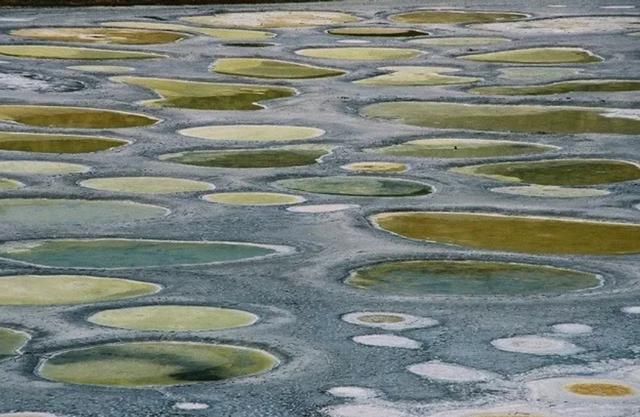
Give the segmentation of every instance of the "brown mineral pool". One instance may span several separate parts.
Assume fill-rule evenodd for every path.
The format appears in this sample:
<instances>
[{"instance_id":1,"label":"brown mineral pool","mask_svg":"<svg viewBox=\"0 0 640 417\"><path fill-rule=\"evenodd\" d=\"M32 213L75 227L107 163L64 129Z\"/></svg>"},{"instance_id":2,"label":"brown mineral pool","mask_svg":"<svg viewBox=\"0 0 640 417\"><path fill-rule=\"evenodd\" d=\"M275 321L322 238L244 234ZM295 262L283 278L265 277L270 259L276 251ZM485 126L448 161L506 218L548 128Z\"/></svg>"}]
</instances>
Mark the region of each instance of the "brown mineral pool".
<instances>
[{"instance_id":1,"label":"brown mineral pool","mask_svg":"<svg viewBox=\"0 0 640 417\"><path fill-rule=\"evenodd\" d=\"M190 331L209 331L238 328L253 325L259 317L251 313L240 310L213 307L180 305L149 305L151 306L134 307L100 311L87 318L89 322L103 326L133 330L152 331L169 331L173 332Z\"/></svg>"},{"instance_id":2,"label":"brown mineral pool","mask_svg":"<svg viewBox=\"0 0 640 417\"><path fill-rule=\"evenodd\" d=\"M281 79L306 79L332 77L344 75L346 71L330 68L316 66L288 61L262 58L221 58L216 61L212 70L218 73L224 74L258 78Z\"/></svg>"},{"instance_id":3,"label":"brown mineral pool","mask_svg":"<svg viewBox=\"0 0 640 417\"><path fill-rule=\"evenodd\" d=\"M191 192L208 191L215 189L214 185L206 182L179 178L165 177L107 177L105 178L94 178L81 181L79 184L83 187L104 191L141 194L165 194Z\"/></svg>"},{"instance_id":4,"label":"brown mineral pool","mask_svg":"<svg viewBox=\"0 0 640 417\"><path fill-rule=\"evenodd\" d=\"M381 47L329 47L325 48L311 48L298 50L294 52L299 55L314 58L353 61L367 61L390 60L398 60L411 59L421 55L422 51L415 49L403 48Z\"/></svg>"},{"instance_id":5,"label":"brown mineral pool","mask_svg":"<svg viewBox=\"0 0 640 417\"><path fill-rule=\"evenodd\" d=\"M634 92L640 90L640 81L632 80L605 80L594 79L590 80L577 80L563 81L540 85L518 86L500 86L478 87L471 89L470 92L483 95L502 95L506 96L525 95L544 95L563 94L579 92L590 93Z\"/></svg>"},{"instance_id":6,"label":"brown mineral pool","mask_svg":"<svg viewBox=\"0 0 640 417\"><path fill-rule=\"evenodd\" d=\"M129 144L129 141L119 139L93 136L49 134L23 133L0 131L0 150L5 151L18 151L23 152L73 154L80 153L88 153L107 150L115 148Z\"/></svg>"},{"instance_id":7,"label":"brown mineral pool","mask_svg":"<svg viewBox=\"0 0 640 417\"><path fill-rule=\"evenodd\" d=\"M0 277L0 305L7 306L40 306L86 304L135 298L156 293L161 290L160 285L118 278L77 275L12 275Z\"/></svg>"},{"instance_id":8,"label":"brown mineral pool","mask_svg":"<svg viewBox=\"0 0 640 417\"><path fill-rule=\"evenodd\" d=\"M345 281L346 284L355 288L382 294L418 297L434 294L453 295L476 295L487 296L491 295L520 296L543 294L563 293L599 287L602 280L596 275L584 272L539 265L499 262L432 260L387 262L360 268L352 272Z\"/></svg>"},{"instance_id":9,"label":"brown mineral pool","mask_svg":"<svg viewBox=\"0 0 640 417\"><path fill-rule=\"evenodd\" d=\"M143 103L155 107L171 107L204 110L259 110L266 108L258 102L280 98L290 97L296 94L296 90L286 87L264 85L219 83L211 82L201 82L172 79L125 76L113 77L111 80L152 90L162 98L147 101Z\"/></svg>"},{"instance_id":10,"label":"brown mineral pool","mask_svg":"<svg viewBox=\"0 0 640 417\"><path fill-rule=\"evenodd\" d=\"M191 23L207 26L234 27L259 28L292 28L322 26L342 24L355 22L359 20L357 17L350 14L340 12L320 11L260 11L256 12L238 12L222 13L206 16L200 16L186 17L182 19Z\"/></svg>"},{"instance_id":11,"label":"brown mineral pool","mask_svg":"<svg viewBox=\"0 0 640 417\"><path fill-rule=\"evenodd\" d=\"M203 200L210 202L228 205L247 206L274 206L298 204L306 201L303 197L289 194L262 192L227 192L225 193L219 193L204 195Z\"/></svg>"},{"instance_id":12,"label":"brown mineral pool","mask_svg":"<svg viewBox=\"0 0 640 417\"><path fill-rule=\"evenodd\" d=\"M426 10L419 10L392 15L390 19L395 22L411 24L433 24L438 25L482 23L505 22L511 22L525 19L530 16L525 14L512 12L493 12L475 11L424 9Z\"/></svg>"},{"instance_id":13,"label":"brown mineral pool","mask_svg":"<svg viewBox=\"0 0 640 417\"><path fill-rule=\"evenodd\" d=\"M585 186L615 183L640 179L640 166L634 163L616 160L594 159L559 159L537 161L515 162L476 165L454 168L454 172L465 174L485 177L500 181L517 182L540 185L563 186Z\"/></svg>"},{"instance_id":14,"label":"brown mineral pool","mask_svg":"<svg viewBox=\"0 0 640 417\"><path fill-rule=\"evenodd\" d=\"M138 127L156 124L160 121L154 117L128 112L93 108L39 105L0 105L0 121L9 122L38 127L85 129L108 129ZM1 139L6 138L6 133L2 133Z\"/></svg>"},{"instance_id":15,"label":"brown mineral pool","mask_svg":"<svg viewBox=\"0 0 640 417\"><path fill-rule=\"evenodd\" d=\"M377 69L389 73L355 81L355 83L374 86L427 86L448 85L467 84L477 82L481 80L480 78L455 75L448 74L460 71L458 68L442 67L402 66L395 66L391 67L382 67Z\"/></svg>"},{"instance_id":16,"label":"brown mineral pool","mask_svg":"<svg viewBox=\"0 0 640 417\"><path fill-rule=\"evenodd\" d=\"M276 36L274 33L262 31L222 28L210 28L184 25L182 24L140 21L119 21L103 23L103 26L119 28L144 29L158 31L178 32L178 34L186 33L198 35L203 35L211 37L221 41L248 41L259 41L268 40Z\"/></svg>"},{"instance_id":17,"label":"brown mineral pool","mask_svg":"<svg viewBox=\"0 0 640 417\"><path fill-rule=\"evenodd\" d=\"M571 64L583 64L601 62L602 58L583 48L567 47L538 47L536 48L531 48L510 50L477 54L463 55L461 58L474 61L498 63L540 65Z\"/></svg>"},{"instance_id":18,"label":"brown mineral pool","mask_svg":"<svg viewBox=\"0 0 640 417\"><path fill-rule=\"evenodd\" d=\"M163 341L146 341L105 344L59 352L41 362L36 374L45 379L63 383L128 388L143 388L157 386L170 386L219 381L261 374L270 371L279 365L279 360L271 354L263 350L237 346L207 343Z\"/></svg>"},{"instance_id":19,"label":"brown mineral pool","mask_svg":"<svg viewBox=\"0 0 640 417\"><path fill-rule=\"evenodd\" d=\"M30 339L30 335L24 332L8 328L0 327L0 361L8 358L14 356L19 353L21 348L25 346Z\"/></svg>"},{"instance_id":20,"label":"brown mineral pool","mask_svg":"<svg viewBox=\"0 0 640 417\"><path fill-rule=\"evenodd\" d=\"M483 158L538 154L560 149L554 146L523 142L500 140L470 139L444 138L435 138L431 139L419 139L384 147L366 149L367 151L392 156L420 158Z\"/></svg>"},{"instance_id":21,"label":"brown mineral pool","mask_svg":"<svg viewBox=\"0 0 640 417\"><path fill-rule=\"evenodd\" d=\"M361 114L367 117L398 121L415 126L444 129L458 129L488 131L507 131L529 133L583 134L588 133L619 134L636 135L640 134L640 110L630 109L615 109L591 107L522 105L469 104L440 102L398 101L373 104L362 108Z\"/></svg>"},{"instance_id":22,"label":"brown mineral pool","mask_svg":"<svg viewBox=\"0 0 640 417\"><path fill-rule=\"evenodd\" d=\"M0 46L0 55L21 58L48 59L81 60L118 60L141 59L150 59L167 57L164 55L155 53L124 50L100 49L81 47L55 46L49 45L9 45L5 44Z\"/></svg>"},{"instance_id":23,"label":"brown mineral pool","mask_svg":"<svg viewBox=\"0 0 640 417\"><path fill-rule=\"evenodd\" d=\"M272 125L213 125L180 130L178 133L185 136L215 141L256 142L281 142L298 141L314 139L324 135L325 131L317 128L300 126Z\"/></svg>"},{"instance_id":24,"label":"brown mineral pool","mask_svg":"<svg viewBox=\"0 0 640 417\"><path fill-rule=\"evenodd\" d=\"M356 26L352 27L347 27L335 28L327 30L327 33L334 35L344 36L367 37L412 37L429 35L429 33L419 30L396 27L380 26Z\"/></svg>"},{"instance_id":25,"label":"brown mineral pool","mask_svg":"<svg viewBox=\"0 0 640 417\"><path fill-rule=\"evenodd\" d=\"M577 219L461 212L416 211L418 212L391 212L378 214L371 217L372 223L378 228L405 238L435 243L461 246L475 249L538 254L611 255L620 255L640 253L640 224L620 223Z\"/></svg>"},{"instance_id":26,"label":"brown mineral pool","mask_svg":"<svg viewBox=\"0 0 640 417\"><path fill-rule=\"evenodd\" d=\"M600 397L626 397L635 395L636 391L632 387L621 384L608 383L595 381L595 382L574 383L566 386L565 389L571 393L583 396Z\"/></svg>"},{"instance_id":27,"label":"brown mineral pool","mask_svg":"<svg viewBox=\"0 0 640 417\"><path fill-rule=\"evenodd\" d=\"M136 45L161 44L176 42L185 39L189 35L173 32L141 29L121 28L79 27L41 27L37 28L27 28L14 30L9 33L13 36L33 40L61 42Z\"/></svg>"},{"instance_id":28,"label":"brown mineral pool","mask_svg":"<svg viewBox=\"0 0 640 417\"><path fill-rule=\"evenodd\" d=\"M0 178L0 191L16 190L22 188L26 185L18 181L10 179L4 178Z\"/></svg>"},{"instance_id":29,"label":"brown mineral pool","mask_svg":"<svg viewBox=\"0 0 640 417\"><path fill-rule=\"evenodd\" d=\"M315 164L332 151L330 147L304 145L300 146L292 146L251 149L218 150L185 152L174 154L161 155L160 160L195 166L219 168L274 168L295 167Z\"/></svg>"}]
</instances>

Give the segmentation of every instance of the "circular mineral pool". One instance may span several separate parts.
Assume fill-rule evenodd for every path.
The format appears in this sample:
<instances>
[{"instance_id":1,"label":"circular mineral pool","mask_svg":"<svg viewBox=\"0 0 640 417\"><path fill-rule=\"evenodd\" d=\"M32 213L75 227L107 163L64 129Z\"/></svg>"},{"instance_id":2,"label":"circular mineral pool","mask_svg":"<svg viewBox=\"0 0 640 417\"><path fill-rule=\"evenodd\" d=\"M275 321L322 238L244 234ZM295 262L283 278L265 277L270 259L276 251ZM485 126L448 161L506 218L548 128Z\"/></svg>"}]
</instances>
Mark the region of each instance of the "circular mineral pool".
<instances>
[{"instance_id":1,"label":"circular mineral pool","mask_svg":"<svg viewBox=\"0 0 640 417\"><path fill-rule=\"evenodd\" d=\"M143 194L166 194L187 192L208 191L213 190L215 186L209 183L187 179L164 177L110 177L108 178L95 178L82 181L79 184L84 187L104 191Z\"/></svg>"}]
</instances>

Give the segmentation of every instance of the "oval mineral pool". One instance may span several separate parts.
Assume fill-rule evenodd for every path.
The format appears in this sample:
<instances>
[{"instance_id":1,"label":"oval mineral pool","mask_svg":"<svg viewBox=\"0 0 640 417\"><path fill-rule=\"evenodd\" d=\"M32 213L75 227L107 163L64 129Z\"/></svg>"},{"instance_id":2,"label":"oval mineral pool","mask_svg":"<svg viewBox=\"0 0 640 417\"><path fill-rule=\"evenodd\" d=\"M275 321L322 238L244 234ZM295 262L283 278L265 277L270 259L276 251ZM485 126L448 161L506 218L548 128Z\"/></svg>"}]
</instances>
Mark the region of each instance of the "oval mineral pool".
<instances>
[{"instance_id":1,"label":"oval mineral pool","mask_svg":"<svg viewBox=\"0 0 640 417\"><path fill-rule=\"evenodd\" d=\"M324 135L325 131L317 128L298 126L274 125L213 125L180 130L178 133L182 135L202 139L217 141L258 142L283 142L307 140L316 138Z\"/></svg>"},{"instance_id":2,"label":"oval mineral pool","mask_svg":"<svg viewBox=\"0 0 640 417\"><path fill-rule=\"evenodd\" d=\"M161 58L166 56L160 54L144 52L104 49L100 49L81 47L75 47L44 45L9 45L5 44L0 46L0 55L19 58L38 59L88 60L111 60L148 59Z\"/></svg>"},{"instance_id":3,"label":"oval mineral pool","mask_svg":"<svg viewBox=\"0 0 640 417\"><path fill-rule=\"evenodd\" d=\"M0 131L0 150L5 151L12 151L42 153L58 153L65 154L88 153L107 150L130 144L125 140L104 137L92 136L49 134L6 132Z\"/></svg>"},{"instance_id":4,"label":"oval mineral pool","mask_svg":"<svg viewBox=\"0 0 640 417\"><path fill-rule=\"evenodd\" d=\"M554 146L523 142L496 140L447 138L434 138L432 139L419 139L384 147L367 149L367 151L393 156L423 158L483 158L537 154L559 149Z\"/></svg>"},{"instance_id":5,"label":"oval mineral pool","mask_svg":"<svg viewBox=\"0 0 640 417\"><path fill-rule=\"evenodd\" d=\"M334 35L345 36L368 37L413 37L430 35L425 31L397 27L379 26L370 26L366 27L358 26L353 27L349 27L335 28L327 30L327 33Z\"/></svg>"},{"instance_id":6,"label":"oval mineral pool","mask_svg":"<svg viewBox=\"0 0 640 417\"><path fill-rule=\"evenodd\" d=\"M126 128L152 125L158 123L158 119L145 115L120 111L92 108L39 105L0 105L0 121L15 123L38 127L85 129L103 129Z\"/></svg>"},{"instance_id":7,"label":"oval mineral pool","mask_svg":"<svg viewBox=\"0 0 640 417\"><path fill-rule=\"evenodd\" d=\"M143 282L117 278L76 275L14 275L10 276L0 276L0 305L9 306L39 306L84 304L127 299L139 297L156 293L162 289L159 285Z\"/></svg>"},{"instance_id":8,"label":"oval mineral pool","mask_svg":"<svg viewBox=\"0 0 640 417\"><path fill-rule=\"evenodd\" d=\"M61 42L108 44L138 45L161 44L176 42L185 39L188 35L175 32L159 31L140 29L114 28L86 27L40 27L36 28L27 28L14 30L10 32L11 36L34 40Z\"/></svg>"},{"instance_id":9,"label":"oval mineral pool","mask_svg":"<svg viewBox=\"0 0 640 417\"><path fill-rule=\"evenodd\" d=\"M373 161L369 162L356 162L345 165L340 168L353 172L362 173L370 173L385 174L402 173L407 171L408 167L406 164L393 162L388 162Z\"/></svg>"},{"instance_id":10,"label":"oval mineral pool","mask_svg":"<svg viewBox=\"0 0 640 417\"><path fill-rule=\"evenodd\" d=\"M203 198L205 201L222 204L244 206L273 206L298 204L306 201L303 197L294 195L277 193L259 192L229 192L225 193L218 193L205 195Z\"/></svg>"},{"instance_id":11,"label":"oval mineral pool","mask_svg":"<svg viewBox=\"0 0 640 417\"><path fill-rule=\"evenodd\" d=\"M205 182L179 178L163 177L109 177L107 178L95 178L82 181L78 184L83 187L97 190L124 193L147 194L164 194L209 191L215 189L215 185Z\"/></svg>"},{"instance_id":12,"label":"oval mineral pool","mask_svg":"<svg viewBox=\"0 0 640 417\"><path fill-rule=\"evenodd\" d=\"M162 98L142 102L153 107L170 107L201 110L260 110L265 107L258 102L292 96L297 93L293 88L269 85L236 84L209 82L201 82L173 79L127 76L111 77L111 80L134 86L150 89Z\"/></svg>"},{"instance_id":13,"label":"oval mineral pool","mask_svg":"<svg viewBox=\"0 0 640 417\"><path fill-rule=\"evenodd\" d=\"M269 256L292 253L293 247L234 242L198 241L181 241L138 239L105 238L103 239L60 239L8 242L0 245L0 258L25 264L59 268L102 269L121 269L213 264L263 258Z\"/></svg>"},{"instance_id":14,"label":"oval mineral pool","mask_svg":"<svg viewBox=\"0 0 640 417\"><path fill-rule=\"evenodd\" d=\"M478 11L425 9L427 10L419 10L392 15L390 19L396 22L411 24L465 24L478 23L509 22L525 19L529 16L523 13L507 12L492 12Z\"/></svg>"},{"instance_id":15,"label":"oval mineral pool","mask_svg":"<svg viewBox=\"0 0 640 417\"><path fill-rule=\"evenodd\" d=\"M297 178L277 181L273 184L286 188L298 191L313 193L334 195L357 196L384 197L400 197L419 196L432 193L433 189L428 185L418 182L406 180L387 178L382 178L363 176L334 176L332 177L315 177Z\"/></svg>"},{"instance_id":16,"label":"oval mineral pool","mask_svg":"<svg viewBox=\"0 0 640 417\"><path fill-rule=\"evenodd\" d=\"M558 355L562 356L569 355L573 355L581 352L584 350L567 340L533 335L525 335L523 336L518 336L493 340L491 343L496 349L507 352L519 353L544 356L547 355Z\"/></svg>"},{"instance_id":17,"label":"oval mineral pool","mask_svg":"<svg viewBox=\"0 0 640 417\"><path fill-rule=\"evenodd\" d=\"M261 374L271 370L278 366L279 360L268 352L262 350L238 346L205 343L185 342L149 341L106 344L60 352L43 361L37 371L38 375L48 380L73 384L130 388L142 388L156 386L168 386L220 381L238 377L244 377Z\"/></svg>"},{"instance_id":18,"label":"oval mineral pool","mask_svg":"<svg viewBox=\"0 0 640 417\"><path fill-rule=\"evenodd\" d=\"M164 161L196 166L220 168L274 168L295 167L315 164L331 152L331 148L327 147L306 145L308 146L295 146L272 148L228 150L196 151L163 155L159 158Z\"/></svg>"},{"instance_id":19,"label":"oval mineral pool","mask_svg":"<svg viewBox=\"0 0 640 417\"><path fill-rule=\"evenodd\" d=\"M212 68L214 72L224 74L258 78L279 79L307 79L332 77L344 75L347 71L330 68L316 66L288 61L262 58L221 58L216 61Z\"/></svg>"},{"instance_id":20,"label":"oval mineral pool","mask_svg":"<svg viewBox=\"0 0 640 417\"><path fill-rule=\"evenodd\" d=\"M434 294L455 295L474 295L485 296L492 295L523 296L541 294L557 294L594 288L601 285L601 279L595 274L546 266L499 262L465 261L424 260L426 261L409 261L387 262L357 269L350 274L345 283L352 287L381 294L417 297Z\"/></svg>"},{"instance_id":21,"label":"oval mineral pool","mask_svg":"<svg viewBox=\"0 0 640 417\"><path fill-rule=\"evenodd\" d=\"M236 328L249 326L255 323L259 317L251 313L239 310L213 307L178 305L153 305L149 306L134 307L100 311L90 316L87 320L92 323L108 327L147 331L169 331L173 332L190 331L210 331Z\"/></svg>"},{"instance_id":22,"label":"oval mineral pool","mask_svg":"<svg viewBox=\"0 0 640 417\"><path fill-rule=\"evenodd\" d=\"M510 186L491 188L490 191L497 193L521 196L529 197L550 198L577 198L600 197L610 194L609 190L604 190L592 188L577 188L554 186L532 185L525 185L523 186Z\"/></svg>"},{"instance_id":23,"label":"oval mineral pool","mask_svg":"<svg viewBox=\"0 0 640 417\"><path fill-rule=\"evenodd\" d=\"M406 66L396 66L392 67L382 67L377 70L390 72L390 73L354 81L354 83L366 85L379 86L439 86L465 84L473 83L482 80L479 78L453 75L445 74L460 71L456 68L446 67Z\"/></svg>"},{"instance_id":24,"label":"oval mineral pool","mask_svg":"<svg viewBox=\"0 0 640 417\"><path fill-rule=\"evenodd\" d=\"M88 166L80 164L44 161L35 160L13 160L9 161L0 161L0 173L4 174L25 175L62 175L67 174L86 173L92 169Z\"/></svg>"},{"instance_id":25,"label":"oval mineral pool","mask_svg":"<svg viewBox=\"0 0 640 417\"><path fill-rule=\"evenodd\" d=\"M124 28L143 29L187 33L198 35L203 35L211 37L221 41L261 41L271 39L277 35L273 33L264 31L221 28L211 28L185 25L181 24L160 22L136 21L117 21L115 22L107 22L102 24L103 26L112 27Z\"/></svg>"},{"instance_id":26,"label":"oval mineral pool","mask_svg":"<svg viewBox=\"0 0 640 417\"><path fill-rule=\"evenodd\" d=\"M18 181L10 179L4 178L0 178L0 191L16 190L24 187L24 184Z\"/></svg>"},{"instance_id":27,"label":"oval mineral pool","mask_svg":"<svg viewBox=\"0 0 640 417\"><path fill-rule=\"evenodd\" d=\"M314 58L354 61L398 60L414 58L422 54L421 50L405 48L363 47L340 47L338 48L311 48L298 50L294 52L299 55Z\"/></svg>"},{"instance_id":28,"label":"oval mineral pool","mask_svg":"<svg viewBox=\"0 0 640 417\"><path fill-rule=\"evenodd\" d=\"M481 46L501 44L501 43L510 42L510 39L498 37L436 37L432 38L424 38L411 40L409 43L434 47L458 47Z\"/></svg>"},{"instance_id":29,"label":"oval mineral pool","mask_svg":"<svg viewBox=\"0 0 640 417\"><path fill-rule=\"evenodd\" d=\"M508 33L509 35L522 36L534 36L538 37L548 35L570 36L574 35L595 34L606 34L620 32L625 32L637 29L640 24L640 18L636 15L602 16L567 16L536 19L520 22L487 23L475 26L474 29L483 29Z\"/></svg>"},{"instance_id":30,"label":"oval mineral pool","mask_svg":"<svg viewBox=\"0 0 640 417\"><path fill-rule=\"evenodd\" d=\"M600 62L604 60L590 51L581 48L565 47L539 47L537 48L531 48L510 50L477 54L463 55L461 58L474 61L497 63L522 64L534 65L565 64L583 64Z\"/></svg>"},{"instance_id":31,"label":"oval mineral pool","mask_svg":"<svg viewBox=\"0 0 640 417\"><path fill-rule=\"evenodd\" d=\"M262 28L286 28L309 27L350 23L358 21L357 17L350 14L340 12L320 11L258 11L256 12L238 12L220 13L212 15L186 17L181 19L189 22L201 25L210 26L233 27Z\"/></svg>"},{"instance_id":32,"label":"oval mineral pool","mask_svg":"<svg viewBox=\"0 0 640 417\"><path fill-rule=\"evenodd\" d=\"M30 335L24 332L8 328L0 327L0 361L7 358L14 356L19 353L20 349L25 346L30 339Z\"/></svg>"},{"instance_id":33,"label":"oval mineral pool","mask_svg":"<svg viewBox=\"0 0 640 417\"><path fill-rule=\"evenodd\" d=\"M595 79L589 79L587 80L577 80L563 81L540 85L516 86L491 86L474 88L469 91L475 94L488 95L495 95L514 96L518 95L529 96L563 94L579 92L596 93L632 92L640 90L640 81L634 80L617 80Z\"/></svg>"},{"instance_id":34,"label":"oval mineral pool","mask_svg":"<svg viewBox=\"0 0 640 417\"><path fill-rule=\"evenodd\" d=\"M462 212L418 212L393 212L377 214L371 217L372 222L381 229L406 238L443 244L456 245L477 249L540 254L609 255L619 255L640 253L640 224L620 223L577 219Z\"/></svg>"},{"instance_id":35,"label":"oval mineral pool","mask_svg":"<svg viewBox=\"0 0 640 417\"><path fill-rule=\"evenodd\" d=\"M0 200L0 218L5 227L30 228L42 228L83 225L87 227L135 222L156 218L163 217L169 214L169 210L159 206L128 201L92 200L32 198L10 198Z\"/></svg>"},{"instance_id":36,"label":"oval mineral pool","mask_svg":"<svg viewBox=\"0 0 640 417\"><path fill-rule=\"evenodd\" d=\"M70 69L84 72L100 74L122 74L131 72L136 69L132 67L109 65L80 65L78 66L73 66L67 67Z\"/></svg>"},{"instance_id":37,"label":"oval mineral pool","mask_svg":"<svg viewBox=\"0 0 640 417\"><path fill-rule=\"evenodd\" d=\"M594 159L559 159L557 160L550 160L485 164L461 167L452 169L452 171L464 174L484 177L499 181L514 182L540 185L561 186L585 186L616 183L640 179L640 166L630 162L616 160Z\"/></svg>"},{"instance_id":38,"label":"oval mineral pool","mask_svg":"<svg viewBox=\"0 0 640 417\"><path fill-rule=\"evenodd\" d=\"M576 134L595 133L625 134L634 135L640 134L640 111L633 109L617 109L562 106L472 104L437 102L384 102L364 107L360 112L366 117L397 121L416 126L443 129L460 129L486 131L508 131L530 133Z\"/></svg>"}]
</instances>

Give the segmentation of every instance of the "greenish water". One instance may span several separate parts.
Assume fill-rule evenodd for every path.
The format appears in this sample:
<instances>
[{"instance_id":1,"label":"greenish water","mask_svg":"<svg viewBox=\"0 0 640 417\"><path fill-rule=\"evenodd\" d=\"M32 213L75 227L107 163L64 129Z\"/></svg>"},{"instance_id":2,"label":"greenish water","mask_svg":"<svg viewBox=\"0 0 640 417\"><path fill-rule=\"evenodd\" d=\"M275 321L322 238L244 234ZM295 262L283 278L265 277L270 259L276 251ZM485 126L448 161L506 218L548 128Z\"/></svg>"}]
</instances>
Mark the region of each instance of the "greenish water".
<instances>
[{"instance_id":1,"label":"greenish water","mask_svg":"<svg viewBox=\"0 0 640 417\"><path fill-rule=\"evenodd\" d=\"M342 75L347 71L304 64L294 62L261 58L221 58L216 61L213 67L214 72L225 74L259 78L282 79L303 79L332 77Z\"/></svg>"},{"instance_id":2,"label":"greenish water","mask_svg":"<svg viewBox=\"0 0 640 417\"><path fill-rule=\"evenodd\" d=\"M58 199L31 198L14 198L10 199L0 199L0 220L5 227L10 226L18 228L42 228L81 225L88 227L140 221L166 216L169 211L163 207L126 201Z\"/></svg>"},{"instance_id":3,"label":"greenish water","mask_svg":"<svg viewBox=\"0 0 640 417\"><path fill-rule=\"evenodd\" d=\"M479 87L471 89L470 92L477 94L490 95L504 95L508 96L519 95L542 95L563 94L577 92L591 92L596 93L619 92L630 92L640 90L640 81L628 80L572 80L540 85L522 86L505 86Z\"/></svg>"},{"instance_id":4,"label":"greenish water","mask_svg":"<svg viewBox=\"0 0 640 417\"><path fill-rule=\"evenodd\" d=\"M86 60L107 60L124 59L128 60L135 59L152 59L165 57L163 55L152 53L121 50L101 49L81 47L41 45L6 45L0 45L0 55L19 58L36 59Z\"/></svg>"},{"instance_id":5,"label":"greenish water","mask_svg":"<svg viewBox=\"0 0 640 417\"><path fill-rule=\"evenodd\" d=\"M367 117L398 121L411 125L431 128L477 130L482 131L506 131L530 133L557 133L562 134L603 133L636 135L640 133L640 112L633 110L618 110L614 109L558 106L515 105L464 104L440 102L386 102L365 106L360 113ZM619 113L632 112L638 119Z\"/></svg>"},{"instance_id":6,"label":"greenish water","mask_svg":"<svg viewBox=\"0 0 640 417\"><path fill-rule=\"evenodd\" d=\"M368 151L388 155L405 157L428 158L483 158L505 156L513 156L544 153L557 148L549 146L523 142L515 142L495 140L433 138L435 139L422 139L405 142L400 144L377 148L371 148L366 150Z\"/></svg>"},{"instance_id":7,"label":"greenish water","mask_svg":"<svg viewBox=\"0 0 640 417\"><path fill-rule=\"evenodd\" d=\"M562 159L560 160L552 160L525 162L511 162L470 166L454 169L454 171L466 174L483 176L499 180L521 182L530 184L568 186L584 186L615 183L640 179L640 166L629 162L613 160L600 160Z\"/></svg>"},{"instance_id":8,"label":"greenish water","mask_svg":"<svg viewBox=\"0 0 640 417\"><path fill-rule=\"evenodd\" d=\"M500 295L519 296L541 294L562 293L596 287L601 283L596 275L588 273L550 267L524 264L493 262L463 261L401 261L383 263L355 270L344 282L356 288L384 294L408 296L419 296L433 294L460 295Z\"/></svg>"},{"instance_id":9,"label":"greenish water","mask_svg":"<svg viewBox=\"0 0 640 417\"><path fill-rule=\"evenodd\" d=\"M0 178L0 191L11 190L22 188L25 185L18 181L10 179L4 178Z\"/></svg>"},{"instance_id":10,"label":"greenish water","mask_svg":"<svg viewBox=\"0 0 640 417\"><path fill-rule=\"evenodd\" d=\"M159 119L139 114L101 109L77 107L34 105L0 105L0 121L11 122L32 126L41 127L85 129L103 129L148 126L157 123Z\"/></svg>"},{"instance_id":11,"label":"greenish water","mask_svg":"<svg viewBox=\"0 0 640 417\"><path fill-rule=\"evenodd\" d=\"M277 181L275 184L289 189L306 192L322 194L357 196L386 197L418 196L428 194L432 192L432 188L428 185L412 181L362 176L334 176L332 177L313 177L290 179Z\"/></svg>"},{"instance_id":12,"label":"greenish water","mask_svg":"<svg viewBox=\"0 0 640 417\"><path fill-rule=\"evenodd\" d=\"M62 239L21 242L11 242L0 245L0 257L10 260L49 267L101 269L102 268L136 268L181 265L196 265L238 261L257 258L278 253L278 248L249 244L228 242L188 241L172 241L133 239Z\"/></svg>"},{"instance_id":13,"label":"greenish water","mask_svg":"<svg viewBox=\"0 0 640 417\"><path fill-rule=\"evenodd\" d=\"M7 132L0 132L0 150L42 153L66 153L70 154L83 153L88 153L106 150L126 145L128 141L111 138L91 136L49 134L38 134Z\"/></svg>"},{"instance_id":14,"label":"greenish water","mask_svg":"<svg viewBox=\"0 0 640 417\"><path fill-rule=\"evenodd\" d=\"M382 229L406 238L444 244L456 245L476 249L541 254L608 255L620 255L640 253L640 224L611 223L573 219L566 219L475 213L427 212L395 212L383 213L372 216L371 220Z\"/></svg>"},{"instance_id":15,"label":"greenish water","mask_svg":"<svg viewBox=\"0 0 640 417\"><path fill-rule=\"evenodd\" d=\"M167 386L219 381L239 377L260 374L271 370L280 364L278 359L265 351L236 346L201 343L152 341L154 342L133 342L113 344L106 344L59 353L44 361L38 370L38 374L45 379L72 384L141 388L153 386Z\"/></svg>"},{"instance_id":16,"label":"greenish water","mask_svg":"<svg viewBox=\"0 0 640 417\"><path fill-rule=\"evenodd\" d=\"M0 361L8 358L17 354L20 349L29 341L29 335L23 332L7 328L0 327Z\"/></svg>"},{"instance_id":17,"label":"greenish water","mask_svg":"<svg viewBox=\"0 0 640 417\"><path fill-rule=\"evenodd\" d=\"M274 168L291 167L309 165L316 163L318 159L330 152L328 148L316 147L283 147L281 148L251 149L184 152L182 153L162 156L161 159L165 161L174 162L189 165L208 167L231 168Z\"/></svg>"},{"instance_id":18,"label":"greenish water","mask_svg":"<svg viewBox=\"0 0 640 417\"><path fill-rule=\"evenodd\" d=\"M149 283L116 278L78 275L16 275L0 277L0 305L15 306L36 306L84 304L97 302L112 301L139 297L156 293L160 290L160 286Z\"/></svg>"},{"instance_id":19,"label":"greenish water","mask_svg":"<svg viewBox=\"0 0 640 417\"><path fill-rule=\"evenodd\" d=\"M159 107L171 107L202 110L259 110L265 108L259 102L296 95L295 89L286 87L244 84L237 84L206 82L200 82L172 79L154 78L127 76L120 76L111 78L112 80L139 87L150 89L163 98L144 102L148 105Z\"/></svg>"}]
</instances>

